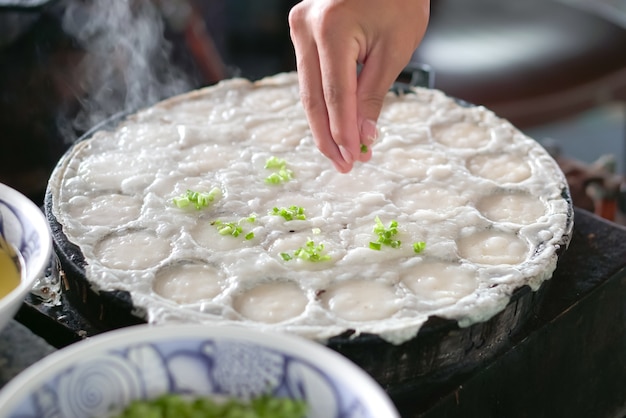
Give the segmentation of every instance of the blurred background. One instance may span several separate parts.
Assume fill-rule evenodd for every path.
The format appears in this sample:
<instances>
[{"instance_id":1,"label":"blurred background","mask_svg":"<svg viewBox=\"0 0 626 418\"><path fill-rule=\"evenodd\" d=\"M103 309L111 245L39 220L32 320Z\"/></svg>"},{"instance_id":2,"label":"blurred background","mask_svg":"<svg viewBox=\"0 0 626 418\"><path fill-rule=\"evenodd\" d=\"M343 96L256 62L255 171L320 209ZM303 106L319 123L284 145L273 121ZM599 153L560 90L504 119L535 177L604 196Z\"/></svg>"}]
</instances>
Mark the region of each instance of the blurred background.
<instances>
[{"instance_id":1,"label":"blurred background","mask_svg":"<svg viewBox=\"0 0 626 418\"><path fill-rule=\"evenodd\" d=\"M130 112L178 93L213 84L222 79L237 76L255 79L295 68L286 15L296 0L109 0L0 0L0 181L21 191L41 204L50 172L69 146L85 132L119 112ZM432 15L427 33L411 62L431 66L435 87L467 102L488 107L543 144L554 155L568 177L576 205L595 212L612 221L623 223L626 210L626 187L623 179L626 163L626 0L432 0Z\"/></svg>"}]
</instances>

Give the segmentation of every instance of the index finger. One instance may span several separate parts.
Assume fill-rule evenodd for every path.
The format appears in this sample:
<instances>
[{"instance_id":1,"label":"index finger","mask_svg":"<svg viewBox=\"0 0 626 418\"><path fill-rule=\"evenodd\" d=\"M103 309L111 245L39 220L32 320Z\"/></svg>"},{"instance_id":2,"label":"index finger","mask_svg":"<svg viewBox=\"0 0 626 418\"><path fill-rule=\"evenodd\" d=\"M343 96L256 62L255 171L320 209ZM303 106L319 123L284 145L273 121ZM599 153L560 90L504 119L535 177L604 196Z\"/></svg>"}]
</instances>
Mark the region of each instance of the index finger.
<instances>
[{"instance_id":1,"label":"index finger","mask_svg":"<svg viewBox=\"0 0 626 418\"><path fill-rule=\"evenodd\" d=\"M335 31L321 38L318 47L323 93L328 114L329 128L333 139L339 148L345 161L351 163L359 159L360 147L360 137L357 122L357 73L358 43L352 38L343 37Z\"/></svg>"},{"instance_id":2,"label":"index finger","mask_svg":"<svg viewBox=\"0 0 626 418\"><path fill-rule=\"evenodd\" d=\"M307 9L302 7L303 2L292 9L289 17L290 27L290 33L295 51L298 74L300 95L314 140L321 153L331 160L339 172L349 172L353 164L345 162L334 140L330 131L329 119L324 97L317 43L308 25Z\"/></svg>"}]
</instances>

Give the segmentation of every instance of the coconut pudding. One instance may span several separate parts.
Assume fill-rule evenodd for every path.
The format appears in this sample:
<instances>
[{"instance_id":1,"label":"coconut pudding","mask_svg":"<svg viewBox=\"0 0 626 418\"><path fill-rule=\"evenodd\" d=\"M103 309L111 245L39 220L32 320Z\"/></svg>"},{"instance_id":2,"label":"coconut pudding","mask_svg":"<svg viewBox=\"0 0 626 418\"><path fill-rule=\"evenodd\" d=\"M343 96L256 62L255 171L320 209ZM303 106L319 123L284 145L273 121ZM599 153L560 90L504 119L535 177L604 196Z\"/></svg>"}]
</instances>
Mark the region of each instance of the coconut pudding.
<instances>
[{"instance_id":1,"label":"coconut pudding","mask_svg":"<svg viewBox=\"0 0 626 418\"><path fill-rule=\"evenodd\" d=\"M349 174L339 174L315 146L299 98L296 73L284 73L254 82L236 78L166 100L130 116L110 130L101 130L72 147L55 170L50 181L51 211L68 241L77 246L84 258L84 274L94 291L127 290L138 313L151 323L178 321L247 326L296 334L321 341L348 331L375 334L395 344L412 339L430 316L455 320L462 328L490 318L505 308L515 290L527 286L536 291L556 268L557 252L569 242L573 217L566 179L556 163L538 143L484 107L465 107L438 90L415 88L402 94L388 93L378 124L380 133L370 162L357 164Z\"/></svg>"}]
</instances>

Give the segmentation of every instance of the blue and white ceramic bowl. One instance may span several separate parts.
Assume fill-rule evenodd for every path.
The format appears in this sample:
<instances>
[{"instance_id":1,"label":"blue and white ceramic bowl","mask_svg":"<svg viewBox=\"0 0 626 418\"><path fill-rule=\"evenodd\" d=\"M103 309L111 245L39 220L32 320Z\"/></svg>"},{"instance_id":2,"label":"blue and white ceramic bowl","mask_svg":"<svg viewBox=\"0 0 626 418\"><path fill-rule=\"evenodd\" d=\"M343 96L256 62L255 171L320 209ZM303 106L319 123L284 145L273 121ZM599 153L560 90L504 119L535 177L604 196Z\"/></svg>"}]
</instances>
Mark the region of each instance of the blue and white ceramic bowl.
<instances>
[{"instance_id":1,"label":"blue and white ceramic bowl","mask_svg":"<svg viewBox=\"0 0 626 418\"><path fill-rule=\"evenodd\" d=\"M340 354L320 344L295 336L269 333L231 326L170 325L139 325L108 332L67 347L47 357L24 371L0 391L0 417L25 418L35 417L94 418L111 416L111 410L118 410L134 399L149 399L164 393L174 393L245 399L265 394L305 400L309 408L308 418L398 418L397 411L385 392L368 374Z\"/></svg>"},{"instance_id":2,"label":"blue and white ceramic bowl","mask_svg":"<svg viewBox=\"0 0 626 418\"><path fill-rule=\"evenodd\" d=\"M51 234L43 212L28 198L12 188L0 183L0 235L8 243L19 252L23 261L23 268L20 285L4 297L0 298L0 328L1 330L16 313L28 292L32 289L38 278L42 276L50 260L52 248Z\"/></svg>"}]
</instances>

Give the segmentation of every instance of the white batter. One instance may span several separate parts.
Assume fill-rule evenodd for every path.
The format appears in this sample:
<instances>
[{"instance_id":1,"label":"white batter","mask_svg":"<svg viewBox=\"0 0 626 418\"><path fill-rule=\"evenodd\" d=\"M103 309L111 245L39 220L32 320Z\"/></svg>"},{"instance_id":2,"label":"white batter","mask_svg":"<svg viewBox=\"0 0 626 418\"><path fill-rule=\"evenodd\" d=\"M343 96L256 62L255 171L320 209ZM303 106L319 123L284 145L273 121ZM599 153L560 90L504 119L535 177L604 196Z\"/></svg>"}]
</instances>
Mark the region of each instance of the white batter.
<instances>
[{"instance_id":1,"label":"white batter","mask_svg":"<svg viewBox=\"0 0 626 418\"><path fill-rule=\"evenodd\" d=\"M556 250L568 244L572 226L572 210L564 176L552 158L537 143L483 107L464 108L438 91L415 88L413 93L397 96L389 93L379 121L380 135L370 163L356 165L350 174L339 174L315 147L299 99L296 74L277 75L254 83L239 78L171 99L129 117L112 132L102 131L75 146L59 164L51 180L54 213L68 239L80 247L87 262L86 274L95 289L130 291L138 311L145 311L149 322L181 321L215 323L234 322L246 326L291 332L321 341L347 330L377 334L396 344L414 337L424 322L433 315L456 320L463 326L486 320L504 308L515 289L527 284L535 291L556 267ZM399 248L370 249L370 243L379 239L373 231L377 216L385 227L397 220ZM219 192L213 203L202 209L176 207L172 200L190 190L207 193L216 188ZM272 157L282 159L291 176L285 181L270 185L264 180L279 169L264 167ZM323 260L285 259L309 243L317 249ZM302 207L307 218L290 220L272 214L272 209ZM218 224L238 224L243 232L238 236L220 234ZM412 248L415 242L425 242L425 248L417 254Z\"/></svg>"}]
</instances>

